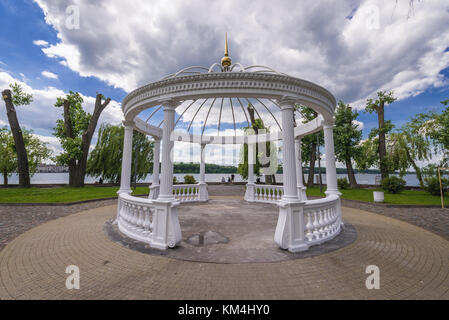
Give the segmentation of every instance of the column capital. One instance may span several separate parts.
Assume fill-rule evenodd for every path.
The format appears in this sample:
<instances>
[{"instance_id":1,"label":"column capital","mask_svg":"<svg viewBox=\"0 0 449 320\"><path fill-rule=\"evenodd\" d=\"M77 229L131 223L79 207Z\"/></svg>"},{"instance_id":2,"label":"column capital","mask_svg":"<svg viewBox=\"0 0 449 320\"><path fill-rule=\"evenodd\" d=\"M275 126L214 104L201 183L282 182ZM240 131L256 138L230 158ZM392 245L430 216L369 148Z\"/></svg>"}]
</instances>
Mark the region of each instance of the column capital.
<instances>
[{"instance_id":1,"label":"column capital","mask_svg":"<svg viewBox=\"0 0 449 320\"><path fill-rule=\"evenodd\" d=\"M129 120L126 120L122 121L122 124L126 127L134 127L135 124L134 121Z\"/></svg>"},{"instance_id":2,"label":"column capital","mask_svg":"<svg viewBox=\"0 0 449 320\"><path fill-rule=\"evenodd\" d=\"M323 123L323 128L326 129L333 128L334 126L334 121L333 119L331 120L325 120Z\"/></svg>"},{"instance_id":3,"label":"column capital","mask_svg":"<svg viewBox=\"0 0 449 320\"><path fill-rule=\"evenodd\" d=\"M164 111L167 110L175 110L181 103L182 102L172 99L166 99L168 100L164 100L160 101L160 103L163 107Z\"/></svg>"},{"instance_id":4,"label":"column capital","mask_svg":"<svg viewBox=\"0 0 449 320\"><path fill-rule=\"evenodd\" d=\"M289 109L293 109L296 102L296 99L290 96L283 96L278 99L277 98L277 103L278 103L282 110Z\"/></svg>"}]
</instances>

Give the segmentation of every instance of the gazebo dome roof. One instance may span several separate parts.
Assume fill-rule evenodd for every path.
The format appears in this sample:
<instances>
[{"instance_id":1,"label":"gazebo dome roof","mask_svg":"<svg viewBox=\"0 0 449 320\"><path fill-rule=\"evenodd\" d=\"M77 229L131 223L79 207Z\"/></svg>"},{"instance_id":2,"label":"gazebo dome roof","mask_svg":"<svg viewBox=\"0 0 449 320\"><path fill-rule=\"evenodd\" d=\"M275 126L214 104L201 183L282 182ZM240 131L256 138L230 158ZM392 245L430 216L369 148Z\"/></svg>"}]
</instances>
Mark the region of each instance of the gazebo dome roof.
<instances>
[{"instance_id":1,"label":"gazebo dome roof","mask_svg":"<svg viewBox=\"0 0 449 320\"><path fill-rule=\"evenodd\" d=\"M266 66L252 65L245 67L240 63L231 64L232 61L228 54L226 39L225 54L221 63L214 63L210 67L194 66L184 68L157 81L144 86L133 91L123 100L122 105L126 120L135 121L137 129L153 136L160 136L163 124L163 105L168 101L176 101L175 130L180 130L192 136L243 136L243 127L249 127L251 122L247 106L252 105L254 109L255 117L261 119L271 132L278 132L282 130L280 123L281 116L279 99L286 97L293 99L295 103L310 107L320 114L319 120L332 118L336 104L336 100L328 90L314 83L287 75ZM295 115L298 126L303 122L297 111ZM309 126L306 130L313 130L322 124L317 122L313 126Z\"/></svg>"}]
</instances>

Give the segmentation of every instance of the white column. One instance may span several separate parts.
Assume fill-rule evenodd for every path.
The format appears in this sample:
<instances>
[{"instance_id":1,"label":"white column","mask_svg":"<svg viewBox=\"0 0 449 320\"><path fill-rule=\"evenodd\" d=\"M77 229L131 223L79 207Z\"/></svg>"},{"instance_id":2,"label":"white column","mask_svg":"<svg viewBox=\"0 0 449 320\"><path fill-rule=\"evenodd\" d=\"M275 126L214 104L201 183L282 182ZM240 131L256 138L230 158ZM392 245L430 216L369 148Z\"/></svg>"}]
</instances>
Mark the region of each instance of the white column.
<instances>
[{"instance_id":1,"label":"white column","mask_svg":"<svg viewBox=\"0 0 449 320\"><path fill-rule=\"evenodd\" d=\"M329 122L324 124L323 128L324 130L325 149L326 167L326 180L327 184L326 195L334 194L341 195L341 194L338 190L337 178L336 169L336 165L334 149L333 128L333 123Z\"/></svg>"},{"instance_id":2,"label":"white column","mask_svg":"<svg viewBox=\"0 0 449 320\"><path fill-rule=\"evenodd\" d=\"M255 200L255 196L254 169L254 164L256 160L255 157L255 149L256 145L253 143L248 143L248 181L246 185L246 190L244 199L247 201L251 202Z\"/></svg>"},{"instance_id":3,"label":"white column","mask_svg":"<svg viewBox=\"0 0 449 320\"><path fill-rule=\"evenodd\" d=\"M307 200L306 192L306 188L303 183L303 172L302 165L301 144L301 137L296 137L295 142L295 152L296 168L297 186L298 196L300 200Z\"/></svg>"},{"instance_id":4,"label":"white column","mask_svg":"<svg viewBox=\"0 0 449 320\"><path fill-rule=\"evenodd\" d=\"M255 149L256 145L254 144L248 144L248 183L253 183L255 182L254 175L254 165L256 161L255 156Z\"/></svg>"},{"instance_id":5,"label":"white column","mask_svg":"<svg viewBox=\"0 0 449 320\"><path fill-rule=\"evenodd\" d=\"M175 109L179 103L171 101L169 101L164 103L163 107L164 113L163 131L162 144L162 160L160 186L160 191L159 195L158 200L168 200L170 201L174 199L173 194L173 161L172 157L173 151L174 141L171 140L171 135L174 129L174 121Z\"/></svg>"},{"instance_id":6,"label":"white column","mask_svg":"<svg viewBox=\"0 0 449 320\"><path fill-rule=\"evenodd\" d=\"M205 150L206 144L201 144L200 166L200 180L198 186L199 184L199 191L200 201L206 201L208 200L208 196L207 185L205 181Z\"/></svg>"},{"instance_id":7,"label":"white column","mask_svg":"<svg viewBox=\"0 0 449 320\"><path fill-rule=\"evenodd\" d=\"M296 168L294 137L293 109L294 105L294 101L288 98L283 98L278 101L282 111L282 127L283 149L282 151L283 155L283 179L284 193L282 199L287 202L294 201L298 201Z\"/></svg>"},{"instance_id":8,"label":"white column","mask_svg":"<svg viewBox=\"0 0 449 320\"><path fill-rule=\"evenodd\" d=\"M201 148L200 165L200 183L205 183L205 148L206 144L201 144Z\"/></svg>"},{"instance_id":9,"label":"white column","mask_svg":"<svg viewBox=\"0 0 449 320\"><path fill-rule=\"evenodd\" d=\"M164 250L168 248L172 248L178 245L182 241L182 236L176 206L180 203L175 200L173 194L173 163L172 154L174 143L171 138L174 127L174 119L175 109L179 103L172 100L162 102L164 110L164 117L162 143L162 154L161 169L160 190L158 198L152 201L154 208L152 240L150 244L151 247Z\"/></svg>"},{"instance_id":10,"label":"white column","mask_svg":"<svg viewBox=\"0 0 449 320\"><path fill-rule=\"evenodd\" d=\"M130 187L131 177L132 155L133 130L133 123L129 121L124 121L123 123L125 127L124 130L124 143L122 159L121 177L121 181L120 188L118 194L122 193L126 193L130 194L132 192Z\"/></svg>"},{"instance_id":11,"label":"white column","mask_svg":"<svg viewBox=\"0 0 449 320\"><path fill-rule=\"evenodd\" d=\"M282 111L282 126L283 148L283 180L284 190L282 198L278 204L279 208L279 215L274 238L275 242L283 249L287 249L292 252L304 251L308 249L304 232L304 217L303 213L304 203L298 196L297 173L295 154L295 144L293 118L293 108L295 101L288 97L284 97L278 101Z\"/></svg>"},{"instance_id":12,"label":"white column","mask_svg":"<svg viewBox=\"0 0 449 320\"><path fill-rule=\"evenodd\" d=\"M153 170L152 183L150 187L150 191L149 196L150 199L157 199L157 198L159 194L159 185L160 181L159 177L160 167L160 148L161 142L160 138L154 138L153 157Z\"/></svg>"}]
</instances>

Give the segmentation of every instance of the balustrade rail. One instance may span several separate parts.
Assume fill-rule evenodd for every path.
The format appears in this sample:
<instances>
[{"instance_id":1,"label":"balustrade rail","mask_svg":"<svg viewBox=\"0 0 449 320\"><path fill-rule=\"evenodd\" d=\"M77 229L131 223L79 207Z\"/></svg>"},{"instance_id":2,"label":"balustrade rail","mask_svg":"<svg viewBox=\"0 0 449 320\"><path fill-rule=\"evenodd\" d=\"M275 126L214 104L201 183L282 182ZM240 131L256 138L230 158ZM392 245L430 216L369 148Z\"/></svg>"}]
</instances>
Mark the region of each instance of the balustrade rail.
<instances>
[{"instance_id":1,"label":"balustrade rail","mask_svg":"<svg viewBox=\"0 0 449 320\"><path fill-rule=\"evenodd\" d=\"M118 226L121 232L134 239L147 243L151 243L153 230L153 223L154 207L151 200L143 198L134 197L125 193L121 193L118 198L117 219Z\"/></svg>"},{"instance_id":2,"label":"balustrade rail","mask_svg":"<svg viewBox=\"0 0 449 320\"><path fill-rule=\"evenodd\" d=\"M341 216L339 198L337 195L330 195L323 199L311 200L306 201L304 208L304 231L306 241L309 245L318 244L333 238L340 230Z\"/></svg>"},{"instance_id":3,"label":"balustrade rail","mask_svg":"<svg viewBox=\"0 0 449 320\"><path fill-rule=\"evenodd\" d=\"M262 202L275 203L281 200L281 198L283 194L283 186L281 185L262 185L256 184L254 190L254 201L258 202Z\"/></svg>"},{"instance_id":4,"label":"balustrade rail","mask_svg":"<svg viewBox=\"0 0 449 320\"><path fill-rule=\"evenodd\" d=\"M186 184L182 185L173 185L173 194L176 200L177 200L181 202L189 202L200 201L200 188L198 184Z\"/></svg>"}]
</instances>

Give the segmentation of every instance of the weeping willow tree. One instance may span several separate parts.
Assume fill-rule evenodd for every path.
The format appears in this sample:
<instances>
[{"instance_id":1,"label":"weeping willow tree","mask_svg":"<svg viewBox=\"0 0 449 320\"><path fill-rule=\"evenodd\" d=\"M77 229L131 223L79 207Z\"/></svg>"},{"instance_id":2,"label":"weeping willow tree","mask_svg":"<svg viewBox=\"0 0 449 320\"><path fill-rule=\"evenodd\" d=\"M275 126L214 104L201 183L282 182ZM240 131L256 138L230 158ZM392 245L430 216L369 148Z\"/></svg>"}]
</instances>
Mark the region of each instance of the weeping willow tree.
<instances>
[{"instance_id":1,"label":"weeping willow tree","mask_svg":"<svg viewBox=\"0 0 449 320\"><path fill-rule=\"evenodd\" d=\"M123 150L124 126L116 126L107 124L103 124L100 128L98 134L98 140L96 145L90 154L87 167L87 174L94 177L102 177L106 182L113 183L119 183L121 175L121 169ZM153 162L153 142L148 139L144 134L135 131L133 135L132 160L132 181L136 181L143 178L152 170Z\"/></svg>"},{"instance_id":2,"label":"weeping willow tree","mask_svg":"<svg viewBox=\"0 0 449 320\"><path fill-rule=\"evenodd\" d=\"M255 150L256 157L254 165L254 173L256 176L265 175L265 179L268 184L276 184L275 175L278 167L277 154L277 149L276 144L269 141L262 143L256 143ZM254 107L249 103L247 109L250 116L251 126L243 128L245 135L253 135L269 133L269 128L265 127L263 121L259 118L255 118L254 111ZM243 144L243 145L240 151L240 159L237 172L241 175L243 179L248 179L248 144Z\"/></svg>"}]
</instances>

